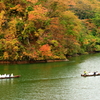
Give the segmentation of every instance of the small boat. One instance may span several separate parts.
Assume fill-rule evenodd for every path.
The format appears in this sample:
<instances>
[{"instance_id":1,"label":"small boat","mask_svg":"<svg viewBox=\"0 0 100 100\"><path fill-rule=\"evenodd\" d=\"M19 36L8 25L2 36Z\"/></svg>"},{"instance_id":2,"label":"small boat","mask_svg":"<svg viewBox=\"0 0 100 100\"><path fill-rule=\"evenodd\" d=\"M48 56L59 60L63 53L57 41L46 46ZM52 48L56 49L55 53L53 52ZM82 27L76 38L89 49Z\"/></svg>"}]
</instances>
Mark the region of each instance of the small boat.
<instances>
[{"instance_id":1,"label":"small boat","mask_svg":"<svg viewBox=\"0 0 100 100\"><path fill-rule=\"evenodd\" d=\"M91 74L93 75L85 74L87 75L82 74L80 75L84 77L93 76L100 76L100 73L96 74Z\"/></svg>"},{"instance_id":2,"label":"small boat","mask_svg":"<svg viewBox=\"0 0 100 100\"><path fill-rule=\"evenodd\" d=\"M0 79L9 79L14 78L18 78L22 75L17 75L13 76L5 77L0 77Z\"/></svg>"}]
</instances>

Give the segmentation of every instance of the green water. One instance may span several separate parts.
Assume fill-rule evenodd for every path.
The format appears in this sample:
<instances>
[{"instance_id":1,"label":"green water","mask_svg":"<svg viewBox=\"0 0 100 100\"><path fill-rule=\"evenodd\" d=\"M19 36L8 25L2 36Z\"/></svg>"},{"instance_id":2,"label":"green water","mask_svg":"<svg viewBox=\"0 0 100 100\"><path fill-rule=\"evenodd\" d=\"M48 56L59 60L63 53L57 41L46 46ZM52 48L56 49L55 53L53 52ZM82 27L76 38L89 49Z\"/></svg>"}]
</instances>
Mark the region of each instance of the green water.
<instances>
[{"instance_id":1,"label":"green water","mask_svg":"<svg viewBox=\"0 0 100 100\"><path fill-rule=\"evenodd\" d=\"M94 54L90 55L86 55L70 58L70 61L66 62L62 62L46 63L28 64L23 64L17 65L13 64L7 65L0 65L0 73L3 74L13 73L16 75L21 75L21 77L20 78L12 79L1 79L0 82L0 100L100 100L100 76L92 77L85 77L87 78L81 77L81 75L84 70L91 71L99 71L100 73L100 54Z\"/></svg>"}]
</instances>

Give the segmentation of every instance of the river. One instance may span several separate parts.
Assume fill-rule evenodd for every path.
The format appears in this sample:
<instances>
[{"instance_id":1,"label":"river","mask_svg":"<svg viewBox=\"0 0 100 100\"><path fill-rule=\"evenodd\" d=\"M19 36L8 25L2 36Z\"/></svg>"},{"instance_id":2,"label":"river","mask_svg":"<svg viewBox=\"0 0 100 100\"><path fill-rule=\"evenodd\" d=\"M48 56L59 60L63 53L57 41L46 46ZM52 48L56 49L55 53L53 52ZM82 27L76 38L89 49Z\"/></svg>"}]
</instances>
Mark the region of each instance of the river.
<instances>
[{"instance_id":1,"label":"river","mask_svg":"<svg viewBox=\"0 0 100 100\"><path fill-rule=\"evenodd\" d=\"M100 87L100 76L85 77L81 77L81 74L85 71L83 70L92 71L96 71L100 72L100 55L99 53L97 54L92 54L79 56L70 58L70 61L62 62L45 63L27 64L18 64L20 65L14 64L10 64L8 65L4 64L0 65L0 73L3 74L7 74L12 73L15 75L21 75L21 77L20 78L8 79L1 79L0 82L0 100L100 100L100 91L99 93Z\"/></svg>"}]
</instances>

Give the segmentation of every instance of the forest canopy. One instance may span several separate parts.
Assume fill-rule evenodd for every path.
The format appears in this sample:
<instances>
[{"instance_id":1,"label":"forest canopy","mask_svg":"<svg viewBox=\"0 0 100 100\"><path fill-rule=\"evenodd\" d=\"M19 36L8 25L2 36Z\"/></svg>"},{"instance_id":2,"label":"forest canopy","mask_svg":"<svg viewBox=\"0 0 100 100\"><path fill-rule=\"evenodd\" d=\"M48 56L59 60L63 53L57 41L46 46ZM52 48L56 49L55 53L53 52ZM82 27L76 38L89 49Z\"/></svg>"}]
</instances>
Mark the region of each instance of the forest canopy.
<instances>
[{"instance_id":1,"label":"forest canopy","mask_svg":"<svg viewBox=\"0 0 100 100\"><path fill-rule=\"evenodd\" d=\"M12 61L17 60L38 60L59 59L66 59L67 56L72 56L78 54L86 54L92 52L99 52L100 50L100 0L49 0L0 0L0 60L8 60Z\"/></svg>"}]
</instances>

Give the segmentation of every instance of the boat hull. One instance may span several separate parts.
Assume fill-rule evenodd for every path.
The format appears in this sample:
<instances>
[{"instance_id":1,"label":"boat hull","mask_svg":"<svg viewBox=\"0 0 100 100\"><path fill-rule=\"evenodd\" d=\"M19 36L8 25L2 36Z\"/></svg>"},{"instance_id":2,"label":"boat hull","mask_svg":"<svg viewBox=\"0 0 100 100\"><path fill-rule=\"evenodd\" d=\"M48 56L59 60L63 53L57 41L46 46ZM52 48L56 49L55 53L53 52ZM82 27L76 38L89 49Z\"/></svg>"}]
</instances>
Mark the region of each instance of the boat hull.
<instances>
[{"instance_id":1,"label":"boat hull","mask_svg":"<svg viewBox=\"0 0 100 100\"><path fill-rule=\"evenodd\" d=\"M8 77L0 77L0 79L8 79L15 78L19 78L21 76L19 75L14 75L16 76Z\"/></svg>"},{"instance_id":2,"label":"boat hull","mask_svg":"<svg viewBox=\"0 0 100 100\"><path fill-rule=\"evenodd\" d=\"M80 75L84 77L93 76L100 76L100 73L99 73L95 75L94 74L92 75L86 75L82 74Z\"/></svg>"}]
</instances>

